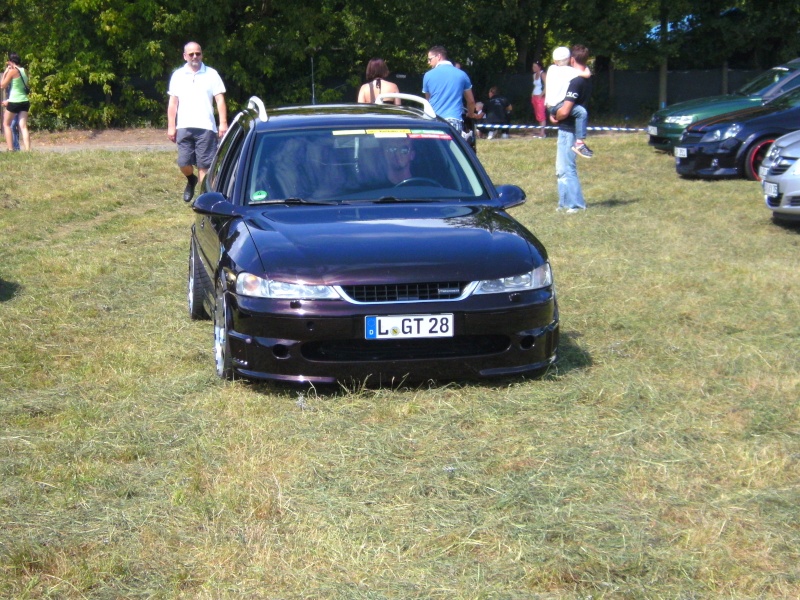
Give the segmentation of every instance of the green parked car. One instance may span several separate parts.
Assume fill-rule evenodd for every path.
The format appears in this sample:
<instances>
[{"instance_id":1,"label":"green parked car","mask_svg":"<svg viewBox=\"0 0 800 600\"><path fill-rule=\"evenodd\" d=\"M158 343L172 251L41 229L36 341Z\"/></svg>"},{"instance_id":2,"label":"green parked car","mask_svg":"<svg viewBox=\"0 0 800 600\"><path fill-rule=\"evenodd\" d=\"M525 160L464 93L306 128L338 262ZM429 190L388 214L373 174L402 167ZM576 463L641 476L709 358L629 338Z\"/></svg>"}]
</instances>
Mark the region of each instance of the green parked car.
<instances>
[{"instance_id":1,"label":"green parked car","mask_svg":"<svg viewBox=\"0 0 800 600\"><path fill-rule=\"evenodd\" d=\"M671 151L686 128L691 124L702 119L765 104L788 91L800 86L800 57L783 65L774 67L760 75L732 94L701 98L677 103L654 113L648 125L649 145L660 150Z\"/></svg>"}]
</instances>

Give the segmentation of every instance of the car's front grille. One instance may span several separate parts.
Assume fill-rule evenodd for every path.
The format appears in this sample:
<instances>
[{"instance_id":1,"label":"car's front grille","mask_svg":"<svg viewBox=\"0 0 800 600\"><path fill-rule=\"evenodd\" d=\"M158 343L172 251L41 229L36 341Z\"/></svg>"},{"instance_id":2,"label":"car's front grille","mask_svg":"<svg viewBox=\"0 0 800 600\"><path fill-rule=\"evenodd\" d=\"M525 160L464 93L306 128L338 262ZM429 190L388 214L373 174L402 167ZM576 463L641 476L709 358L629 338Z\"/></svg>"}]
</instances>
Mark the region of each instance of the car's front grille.
<instances>
[{"instance_id":1,"label":"car's front grille","mask_svg":"<svg viewBox=\"0 0 800 600\"><path fill-rule=\"evenodd\" d=\"M462 295L467 283L463 282L435 282L429 283L393 284L381 285L348 285L342 286L342 290L352 301L362 303L379 303L425 301L450 300L458 298Z\"/></svg>"},{"instance_id":2,"label":"car's front grille","mask_svg":"<svg viewBox=\"0 0 800 600\"><path fill-rule=\"evenodd\" d=\"M336 340L304 343L302 350L303 355L307 360L353 362L438 359L470 357L497 354L506 350L510 344L509 337L501 335L486 335L484 336L461 336L443 339L389 340Z\"/></svg>"},{"instance_id":3,"label":"car's front grille","mask_svg":"<svg viewBox=\"0 0 800 600\"><path fill-rule=\"evenodd\" d=\"M769 175L780 175L786 172L796 161L796 159L783 158L782 160L773 162L773 163L769 170Z\"/></svg>"},{"instance_id":4,"label":"car's front grille","mask_svg":"<svg viewBox=\"0 0 800 600\"><path fill-rule=\"evenodd\" d=\"M775 197L767 196L766 199L768 206L773 207L777 207L781 206L782 194Z\"/></svg>"},{"instance_id":5,"label":"car's front grille","mask_svg":"<svg viewBox=\"0 0 800 600\"><path fill-rule=\"evenodd\" d=\"M705 134L704 132L699 132L697 133L686 130L683 134L679 142L681 145L686 144L690 144L699 143L702 138Z\"/></svg>"}]
</instances>

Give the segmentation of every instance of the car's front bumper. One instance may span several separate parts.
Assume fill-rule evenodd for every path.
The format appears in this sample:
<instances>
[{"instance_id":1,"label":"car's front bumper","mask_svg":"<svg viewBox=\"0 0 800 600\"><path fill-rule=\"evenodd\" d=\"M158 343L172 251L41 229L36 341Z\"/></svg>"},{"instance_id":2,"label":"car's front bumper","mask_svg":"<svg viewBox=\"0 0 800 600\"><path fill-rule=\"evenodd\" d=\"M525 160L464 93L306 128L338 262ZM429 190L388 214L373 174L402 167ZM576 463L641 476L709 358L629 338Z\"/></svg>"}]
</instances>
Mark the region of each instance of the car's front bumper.
<instances>
[{"instance_id":1,"label":"car's front bumper","mask_svg":"<svg viewBox=\"0 0 800 600\"><path fill-rule=\"evenodd\" d=\"M766 207L778 218L785 220L800 221L800 175L785 174L780 176L773 176L767 175L761 182Z\"/></svg>"},{"instance_id":2,"label":"car's front bumper","mask_svg":"<svg viewBox=\"0 0 800 600\"><path fill-rule=\"evenodd\" d=\"M735 177L740 175L737 159L738 150L742 143L737 140L732 139L717 143L679 144L674 149L676 171L680 176L717 178L724 177Z\"/></svg>"},{"instance_id":3,"label":"car's front bumper","mask_svg":"<svg viewBox=\"0 0 800 600\"><path fill-rule=\"evenodd\" d=\"M655 123L651 121L647 127L648 137L649 135L648 144L656 149L666 151L671 151L678 142L685 128L684 126L666 124L664 123Z\"/></svg>"},{"instance_id":4,"label":"car's front bumper","mask_svg":"<svg viewBox=\"0 0 800 600\"><path fill-rule=\"evenodd\" d=\"M552 288L530 292L476 296L455 302L434 302L379 304L352 304L343 301L293 302L240 297L228 291L231 314L230 348L235 373L249 378L318 383L357 381L375 384L432 379L472 379L529 373L543 370L555 361L559 337L558 309ZM437 314L454 314L454 336L449 338L365 340L365 317L373 315Z\"/></svg>"}]
</instances>

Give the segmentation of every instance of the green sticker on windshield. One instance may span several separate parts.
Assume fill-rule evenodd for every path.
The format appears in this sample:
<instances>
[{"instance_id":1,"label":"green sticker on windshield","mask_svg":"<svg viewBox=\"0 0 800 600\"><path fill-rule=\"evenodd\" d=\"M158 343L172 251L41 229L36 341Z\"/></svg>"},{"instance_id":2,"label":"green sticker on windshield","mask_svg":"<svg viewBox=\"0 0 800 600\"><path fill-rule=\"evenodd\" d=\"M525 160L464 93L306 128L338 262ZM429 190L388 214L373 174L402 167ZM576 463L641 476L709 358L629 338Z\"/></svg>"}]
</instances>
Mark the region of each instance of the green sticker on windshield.
<instances>
[{"instance_id":1,"label":"green sticker on windshield","mask_svg":"<svg viewBox=\"0 0 800 600\"><path fill-rule=\"evenodd\" d=\"M254 192L251 197L253 201L260 201L265 199L269 196L268 195L267 191L263 190L259 190L259 191Z\"/></svg>"}]
</instances>

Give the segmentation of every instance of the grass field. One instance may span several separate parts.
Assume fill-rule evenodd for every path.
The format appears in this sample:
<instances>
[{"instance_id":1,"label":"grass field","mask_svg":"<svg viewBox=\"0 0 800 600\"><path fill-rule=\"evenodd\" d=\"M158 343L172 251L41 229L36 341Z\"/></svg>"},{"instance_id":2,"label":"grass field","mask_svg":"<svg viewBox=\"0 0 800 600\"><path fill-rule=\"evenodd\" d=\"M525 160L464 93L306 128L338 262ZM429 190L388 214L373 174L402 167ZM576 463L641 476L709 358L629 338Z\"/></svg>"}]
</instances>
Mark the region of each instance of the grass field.
<instances>
[{"instance_id":1,"label":"grass field","mask_svg":"<svg viewBox=\"0 0 800 600\"><path fill-rule=\"evenodd\" d=\"M315 389L221 381L213 375L210 323L189 321L184 302L190 211L179 198L183 187L171 152L103 152L0 154L0 595L4 598L728 598L800 598L800 269L800 230L774 225L753 181L681 181L669 157L649 150L641 133L592 137L595 158L579 165L590 210L573 216L555 212L554 139L481 141L478 152L496 183L519 183L528 193L528 202L511 212L537 234L549 250L560 300L562 327L561 361L542 378L424 385L405 389Z\"/></svg>"}]
</instances>

